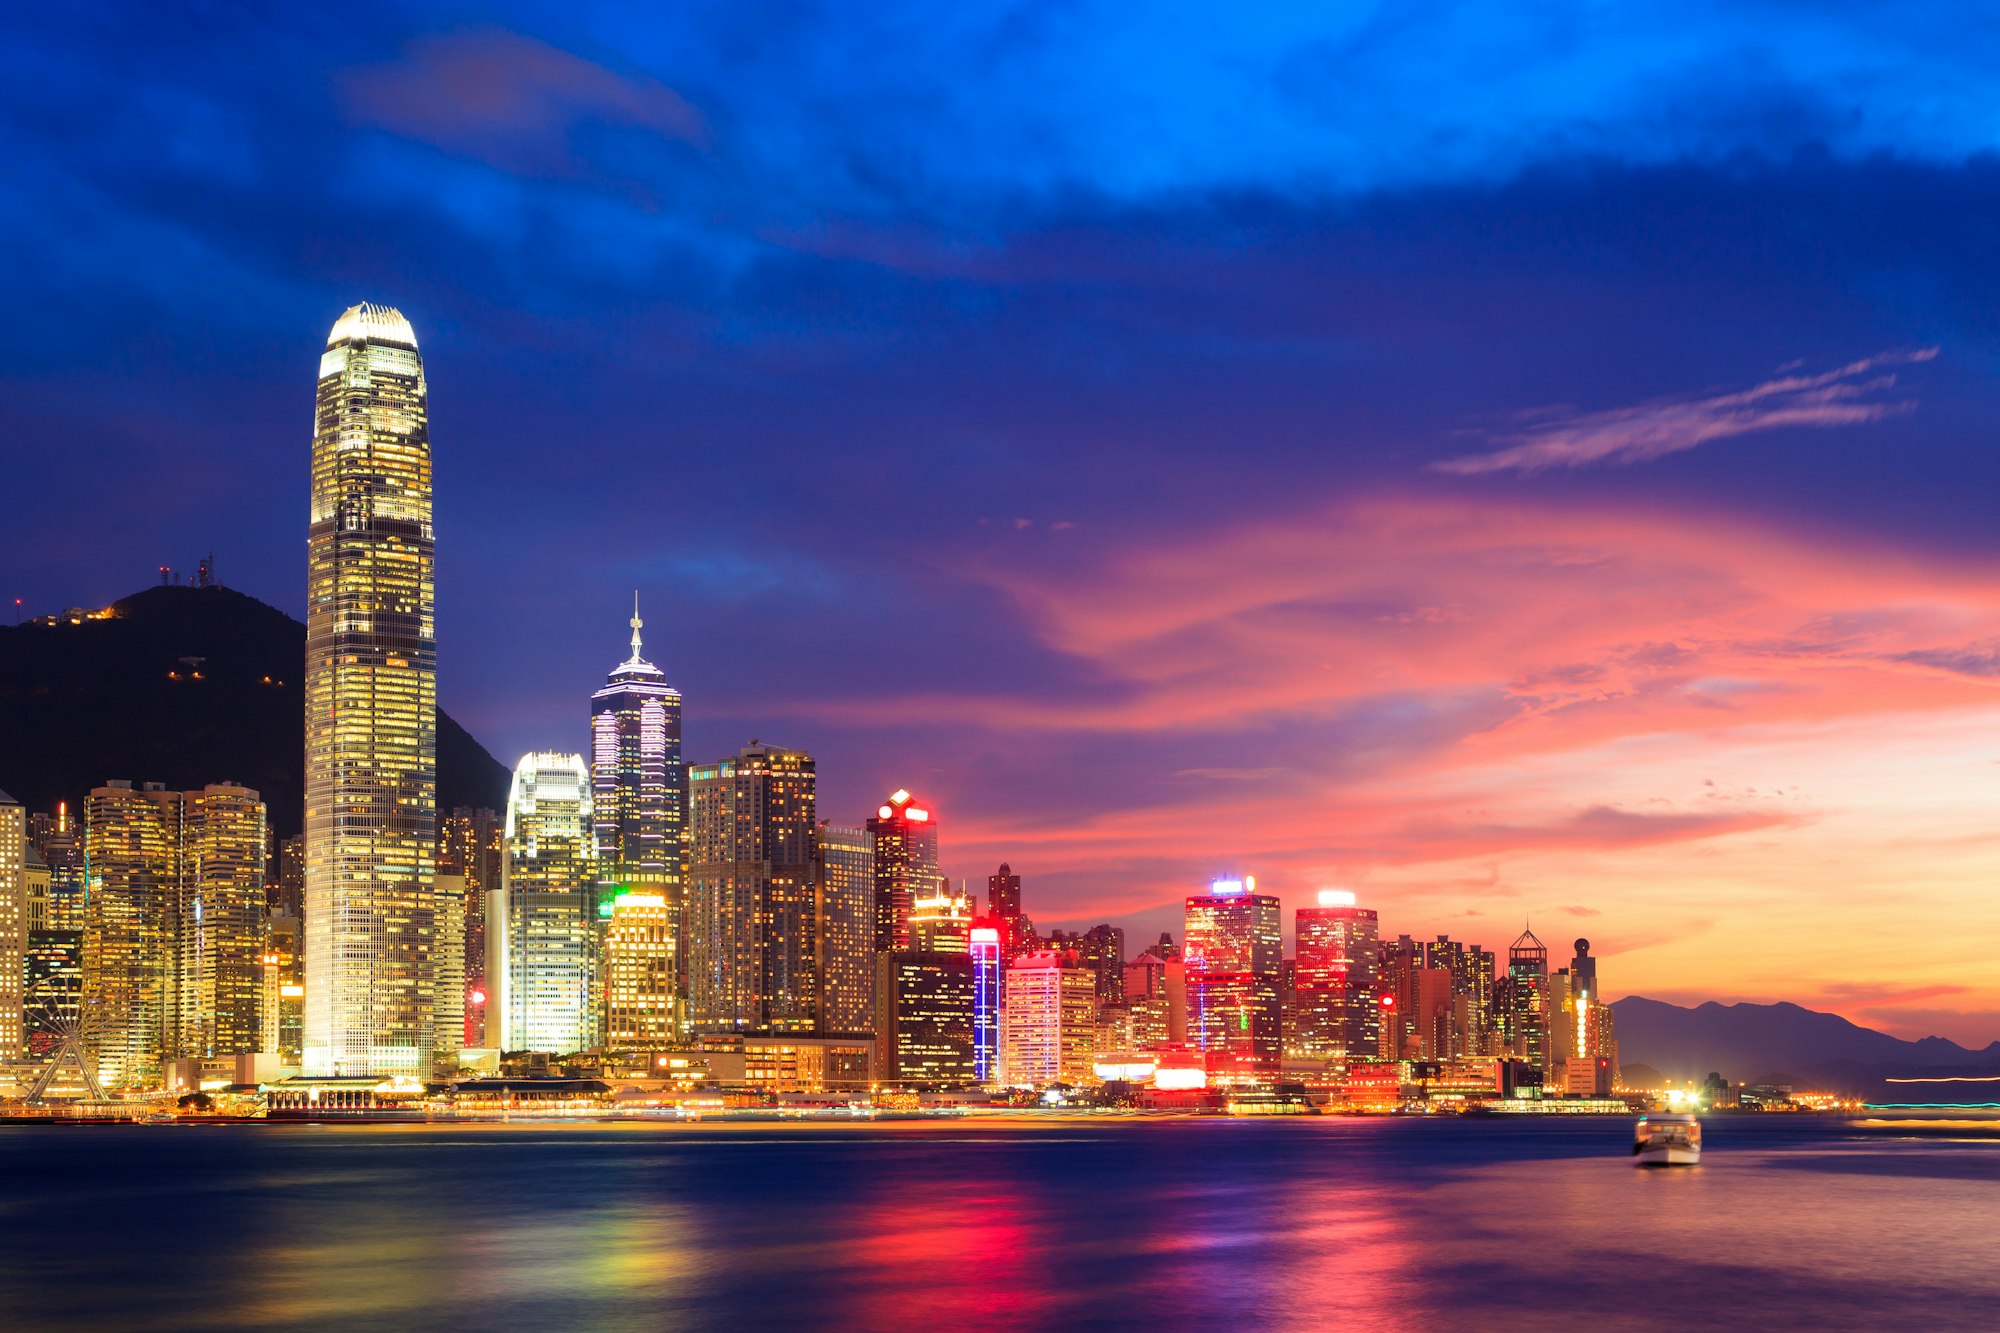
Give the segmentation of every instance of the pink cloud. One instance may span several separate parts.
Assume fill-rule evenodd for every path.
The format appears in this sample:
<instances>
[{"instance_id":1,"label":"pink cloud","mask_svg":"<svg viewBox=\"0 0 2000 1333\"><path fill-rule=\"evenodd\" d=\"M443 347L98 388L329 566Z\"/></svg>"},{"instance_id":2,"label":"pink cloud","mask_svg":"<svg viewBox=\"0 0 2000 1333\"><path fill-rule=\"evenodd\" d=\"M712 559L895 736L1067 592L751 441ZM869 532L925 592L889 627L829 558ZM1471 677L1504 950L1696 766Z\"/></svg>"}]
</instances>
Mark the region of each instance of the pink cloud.
<instances>
[{"instance_id":1,"label":"pink cloud","mask_svg":"<svg viewBox=\"0 0 2000 1333\"><path fill-rule=\"evenodd\" d=\"M1783 375L1742 391L1707 396L1660 399L1630 407L1581 414L1551 409L1532 415L1526 429L1497 437L1508 446L1494 452L1450 459L1432 465L1435 470L1462 476L1507 471L1534 472L1551 468L1646 461L1730 437L1784 427L1827 428L1869 423L1914 410L1914 400L1886 400L1881 396L1897 384L1894 373L1873 375L1878 368L1931 360L1937 355L1937 347L1881 353L1817 375Z\"/></svg>"}]
</instances>

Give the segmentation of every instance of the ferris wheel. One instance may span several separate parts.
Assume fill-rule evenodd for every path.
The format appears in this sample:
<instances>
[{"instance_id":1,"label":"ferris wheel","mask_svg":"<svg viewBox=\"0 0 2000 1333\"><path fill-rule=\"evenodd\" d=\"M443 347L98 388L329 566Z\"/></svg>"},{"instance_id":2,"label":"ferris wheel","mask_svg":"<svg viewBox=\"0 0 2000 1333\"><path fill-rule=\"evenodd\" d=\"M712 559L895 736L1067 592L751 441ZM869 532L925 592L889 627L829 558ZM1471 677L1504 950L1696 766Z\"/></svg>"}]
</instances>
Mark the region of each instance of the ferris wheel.
<instances>
[{"instance_id":1,"label":"ferris wheel","mask_svg":"<svg viewBox=\"0 0 2000 1333\"><path fill-rule=\"evenodd\" d=\"M29 1029L53 1036L57 1042L25 1098L29 1105L45 1105L48 1091L66 1064L73 1065L91 1102L107 1100L97 1079L94 1064L86 1050L80 977L60 973L40 978L30 984L24 996L24 1012Z\"/></svg>"}]
</instances>

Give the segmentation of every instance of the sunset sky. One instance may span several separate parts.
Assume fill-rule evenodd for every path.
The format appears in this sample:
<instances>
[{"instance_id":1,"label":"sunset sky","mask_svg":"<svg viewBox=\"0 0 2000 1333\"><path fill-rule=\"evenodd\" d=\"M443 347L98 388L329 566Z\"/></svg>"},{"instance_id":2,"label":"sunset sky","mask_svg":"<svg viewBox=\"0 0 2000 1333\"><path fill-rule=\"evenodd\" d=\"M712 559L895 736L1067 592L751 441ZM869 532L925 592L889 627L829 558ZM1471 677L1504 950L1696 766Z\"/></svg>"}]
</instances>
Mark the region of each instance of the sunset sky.
<instances>
[{"instance_id":1,"label":"sunset sky","mask_svg":"<svg viewBox=\"0 0 2000 1333\"><path fill-rule=\"evenodd\" d=\"M1904 1035L2000 1038L2000 300L2000 29L1986 7L1771 4L1297 7L1244 18L1213 6L1031 5L340 7L274 6L256 22L204 8L48 6L12 18L0 54L0 265L8 298L0 404L9 490L0 590L33 613L110 601L213 549L222 581L302 616L309 436L316 360L334 317L363 298L402 308L426 355L437 471L441 701L500 757L584 745L587 696L622 655L636 587L650 653L687 697L689 759L710 760L756 737L818 756L823 815L855 823L898 785L939 809L947 870L978 882L1007 859L1040 926L1122 922L1135 952L1214 874L1247 871L1297 905L1321 885L1353 887L1391 930L1505 946L1527 921L1558 952L1587 934L1611 995L1799 1001Z\"/></svg>"}]
</instances>

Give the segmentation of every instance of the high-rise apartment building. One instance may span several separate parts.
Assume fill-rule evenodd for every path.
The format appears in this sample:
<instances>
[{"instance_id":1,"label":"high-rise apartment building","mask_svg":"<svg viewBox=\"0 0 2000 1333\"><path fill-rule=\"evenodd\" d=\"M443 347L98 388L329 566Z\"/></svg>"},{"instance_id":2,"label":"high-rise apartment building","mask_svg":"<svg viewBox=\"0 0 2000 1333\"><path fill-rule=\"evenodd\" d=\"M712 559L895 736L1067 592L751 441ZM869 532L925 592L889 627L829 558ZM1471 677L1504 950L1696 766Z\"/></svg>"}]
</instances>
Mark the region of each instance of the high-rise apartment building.
<instances>
[{"instance_id":1,"label":"high-rise apartment building","mask_svg":"<svg viewBox=\"0 0 2000 1333\"><path fill-rule=\"evenodd\" d=\"M1280 908L1276 896L1256 893L1254 878L1215 880L1209 892L1185 899L1185 953L1189 1042L1207 1055L1211 1076L1237 1080L1266 1080L1276 1076L1282 1061L1282 1010L1278 991L1282 952Z\"/></svg>"},{"instance_id":2,"label":"high-rise apartment building","mask_svg":"<svg viewBox=\"0 0 2000 1333\"><path fill-rule=\"evenodd\" d=\"M433 1073L439 1077L453 1077L458 1071L467 1022L467 951L466 913L469 894L466 875L440 868L434 876L434 930L431 962L434 1000Z\"/></svg>"},{"instance_id":3,"label":"high-rise apartment building","mask_svg":"<svg viewBox=\"0 0 2000 1333\"><path fill-rule=\"evenodd\" d=\"M599 876L603 884L651 891L666 899L670 912L680 907L683 875L682 844L687 798L681 750L682 700L660 669L641 655L641 627L635 596L630 656L609 675L607 684L591 697L591 767Z\"/></svg>"},{"instance_id":4,"label":"high-rise apartment building","mask_svg":"<svg viewBox=\"0 0 2000 1333\"><path fill-rule=\"evenodd\" d=\"M917 898L930 896L940 883L938 826L935 813L904 790L897 790L866 824L874 843L876 887L875 947L879 951L910 948L909 919Z\"/></svg>"},{"instance_id":5,"label":"high-rise apartment building","mask_svg":"<svg viewBox=\"0 0 2000 1333\"><path fill-rule=\"evenodd\" d=\"M487 918L488 1040L492 1041L497 1016L500 1049L569 1054L593 1046L593 1017L596 861L590 778L581 755L539 751L524 756L516 767L509 794L501 888L489 896Z\"/></svg>"},{"instance_id":6,"label":"high-rise apartment building","mask_svg":"<svg viewBox=\"0 0 2000 1333\"><path fill-rule=\"evenodd\" d=\"M689 769L691 842L684 933L687 941L690 1024L696 1033L812 1033L816 1028L820 985L817 973L818 834L815 765L809 754L753 742L734 757Z\"/></svg>"},{"instance_id":7,"label":"high-rise apartment building","mask_svg":"<svg viewBox=\"0 0 2000 1333\"><path fill-rule=\"evenodd\" d=\"M0 790L0 1065L21 1061L26 1049L26 1012L24 986L26 981L29 915L28 859L29 851L27 813L23 806ZM46 905L41 914L46 920Z\"/></svg>"},{"instance_id":8,"label":"high-rise apartment building","mask_svg":"<svg viewBox=\"0 0 2000 1333\"><path fill-rule=\"evenodd\" d=\"M1320 890L1315 906L1299 908L1295 915L1296 962L1294 1000L1295 1025L1287 1041L1288 1052L1302 1059L1327 1061L1374 1057L1378 1051L1380 1014L1376 974L1379 936L1378 911L1357 906L1355 895L1342 889Z\"/></svg>"},{"instance_id":9,"label":"high-rise apartment building","mask_svg":"<svg viewBox=\"0 0 2000 1333\"><path fill-rule=\"evenodd\" d=\"M678 942L676 925L678 917L660 890L621 889L610 901L605 946L607 1045L609 1050L627 1054L657 1051L674 1044L679 1034Z\"/></svg>"},{"instance_id":10,"label":"high-rise apartment building","mask_svg":"<svg viewBox=\"0 0 2000 1333\"><path fill-rule=\"evenodd\" d=\"M1186 969L1176 950L1171 960L1161 955L1156 945L1133 960L1125 969L1124 985L1134 1050L1151 1050L1187 1044Z\"/></svg>"},{"instance_id":11,"label":"high-rise apartment building","mask_svg":"<svg viewBox=\"0 0 2000 1333\"><path fill-rule=\"evenodd\" d=\"M1037 1088L1060 1084L1075 1086L1094 1081L1094 1058L1096 1046L1097 972L1067 953L1047 950L1030 953L1014 961L1007 971L1006 1000L1001 1016L1001 1077L1008 1085Z\"/></svg>"},{"instance_id":12,"label":"high-rise apartment building","mask_svg":"<svg viewBox=\"0 0 2000 1333\"><path fill-rule=\"evenodd\" d=\"M366 303L351 307L334 323L320 362L311 468L306 681L306 977L305 1070L309 1075L429 1075L434 1032L430 958L436 789L436 663L431 459L424 372L413 329L398 310Z\"/></svg>"},{"instance_id":13,"label":"high-rise apartment building","mask_svg":"<svg viewBox=\"0 0 2000 1333\"><path fill-rule=\"evenodd\" d=\"M302 1057L303 1025L303 953L302 920L280 913L268 917L262 969L262 1050L278 1053L282 1065L297 1068Z\"/></svg>"},{"instance_id":14,"label":"high-rise apartment building","mask_svg":"<svg viewBox=\"0 0 2000 1333\"><path fill-rule=\"evenodd\" d=\"M172 927L180 889L181 796L154 782L135 790L129 781L113 781L90 792L85 813L85 858L88 869L83 946L83 1044L96 1061L97 1078L107 1092L157 1086L161 1080L172 997L175 935Z\"/></svg>"},{"instance_id":15,"label":"high-rise apartment building","mask_svg":"<svg viewBox=\"0 0 2000 1333\"><path fill-rule=\"evenodd\" d=\"M179 796L180 839L178 877L172 920L177 965L171 978L172 1008L166 1053L173 1057L255 1053L262 1045L262 960L266 939L266 810L258 792L238 785L214 784Z\"/></svg>"},{"instance_id":16,"label":"high-rise apartment building","mask_svg":"<svg viewBox=\"0 0 2000 1333\"><path fill-rule=\"evenodd\" d=\"M820 986L819 1031L822 1035L854 1035L874 1032L875 966L875 888L873 838L862 828L821 823L817 839L817 975Z\"/></svg>"}]
</instances>

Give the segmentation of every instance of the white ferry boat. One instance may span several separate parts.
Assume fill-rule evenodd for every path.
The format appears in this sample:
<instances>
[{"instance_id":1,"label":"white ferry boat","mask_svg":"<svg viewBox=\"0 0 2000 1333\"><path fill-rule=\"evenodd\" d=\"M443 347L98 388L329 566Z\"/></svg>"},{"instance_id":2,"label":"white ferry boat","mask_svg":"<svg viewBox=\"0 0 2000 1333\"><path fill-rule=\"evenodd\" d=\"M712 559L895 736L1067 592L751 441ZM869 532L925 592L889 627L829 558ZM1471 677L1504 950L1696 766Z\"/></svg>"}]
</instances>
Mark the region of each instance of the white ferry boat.
<instances>
[{"instance_id":1,"label":"white ferry boat","mask_svg":"<svg viewBox=\"0 0 2000 1333\"><path fill-rule=\"evenodd\" d=\"M1701 1126L1696 1116L1683 1114L1645 1115L1637 1121L1633 1151L1637 1166L1673 1166L1699 1164L1702 1136Z\"/></svg>"}]
</instances>

